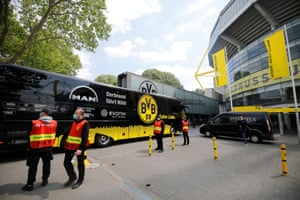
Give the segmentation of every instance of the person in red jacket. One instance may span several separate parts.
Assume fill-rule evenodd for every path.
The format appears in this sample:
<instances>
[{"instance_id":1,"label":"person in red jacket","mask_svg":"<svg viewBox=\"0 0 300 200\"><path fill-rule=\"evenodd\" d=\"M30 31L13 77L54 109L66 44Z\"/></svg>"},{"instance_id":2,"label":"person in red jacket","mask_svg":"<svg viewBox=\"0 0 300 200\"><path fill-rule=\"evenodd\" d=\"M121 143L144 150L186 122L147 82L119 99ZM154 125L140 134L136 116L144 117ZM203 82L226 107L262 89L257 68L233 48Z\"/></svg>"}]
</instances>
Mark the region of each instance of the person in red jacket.
<instances>
[{"instance_id":1,"label":"person in red jacket","mask_svg":"<svg viewBox=\"0 0 300 200\"><path fill-rule=\"evenodd\" d=\"M189 122L185 116L184 119L183 117L181 124L182 122L182 130L184 141L183 145L189 145L189 138L188 134L189 128Z\"/></svg>"},{"instance_id":2,"label":"person in red jacket","mask_svg":"<svg viewBox=\"0 0 300 200\"><path fill-rule=\"evenodd\" d=\"M52 149L55 142L57 123L49 114L50 114L49 110L43 109L40 114L39 120L32 120L32 127L31 131L29 135L29 153L26 164L29 167L28 172L27 184L21 190L28 191L32 191L34 187L34 183L36 179L37 168L40 158L42 159L43 165L42 186L46 186L48 183L48 179L50 175L51 160L53 159L52 153Z\"/></svg>"},{"instance_id":3,"label":"person in red jacket","mask_svg":"<svg viewBox=\"0 0 300 200\"><path fill-rule=\"evenodd\" d=\"M89 144L88 139L89 129L89 125L88 121L84 117L84 110L79 108L74 112L73 117L74 120L72 125L68 134L64 136L63 140L64 142L65 155L64 162L64 166L69 177L68 181L64 185L65 187L72 186L72 190L78 188L83 183L85 172L85 168L84 164L85 154L86 149ZM78 173L78 179L75 184L76 176L72 162L71 162L74 155L78 156L77 157Z\"/></svg>"},{"instance_id":4,"label":"person in red jacket","mask_svg":"<svg viewBox=\"0 0 300 200\"><path fill-rule=\"evenodd\" d=\"M160 116L158 116L156 120L154 122L154 133L156 137L157 141L157 148L154 150L158 150L160 154L161 153L163 152L163 142L164 126L164 121L160 119Z\"/></svg>"}]
</instances>

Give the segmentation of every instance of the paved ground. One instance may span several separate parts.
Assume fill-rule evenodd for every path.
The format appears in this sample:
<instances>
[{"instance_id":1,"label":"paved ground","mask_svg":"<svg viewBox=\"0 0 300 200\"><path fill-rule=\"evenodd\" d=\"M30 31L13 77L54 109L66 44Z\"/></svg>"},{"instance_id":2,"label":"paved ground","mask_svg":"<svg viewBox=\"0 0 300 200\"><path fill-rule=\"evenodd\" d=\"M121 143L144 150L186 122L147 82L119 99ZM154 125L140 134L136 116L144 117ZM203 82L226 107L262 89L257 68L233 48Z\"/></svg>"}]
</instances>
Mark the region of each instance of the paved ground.
<instances>
[{"instance_id":1,"label":"paved ground","mask_svg":"<svg viewBox=\"0 0 300 200\"><path fill-rule=\"evenodd\" d=\"M83 186L76 190L61 187L67 178L62 163L64 154L56 154L52 166L52 173L48 187L40 187L41 167L39 168L38 181L35 190L31 192L22 192L21 188L25 182L27 169L21 156L12 155L17 159L11 158L11 154L1 154L1 160L5 160L5 155L10 155L9 161L0 163L0 200L16 199L20 200L31 199L70 199L74 200L81 199L126 200L134 199L181 200L185 199L224 200L277 199L300 200L300 145L296 144L296 137L290 136L281 137L278 142L273 143L255 144L244 145L238 140L218 139L219 161L213 161L212 142L210 138L200 137L196 129L191 132L191 146L181 146L182 138L176 136L176 147L174 151L171 150L171 138L164 138L165 152L161 154L155 152L150 158L147 154L148 141L144 141L125 143L102 149L89 149L88 154L91 168L87 169L86 181ZM285 177L281 176L280 145L284 141L287 145L289 175Z\"/></svg>"}]
</instances>

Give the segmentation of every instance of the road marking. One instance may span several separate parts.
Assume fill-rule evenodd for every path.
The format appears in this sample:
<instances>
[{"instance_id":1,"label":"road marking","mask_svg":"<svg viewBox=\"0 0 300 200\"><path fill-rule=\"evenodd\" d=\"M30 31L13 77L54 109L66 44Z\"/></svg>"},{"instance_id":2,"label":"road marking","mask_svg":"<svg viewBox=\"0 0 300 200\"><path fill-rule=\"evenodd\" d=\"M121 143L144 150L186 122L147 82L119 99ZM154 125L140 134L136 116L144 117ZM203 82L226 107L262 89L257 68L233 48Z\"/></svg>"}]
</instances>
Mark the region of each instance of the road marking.
<instances>
[{"instance_id":1,"label":"road marking","mask_svg":"<svg viewBox=\"0 0 300 200\"><path fill-rule=\"evenodd\" d=\"M105 165L103 165L104 170L108 173L117 181L120 188L129 195L135 199L140 200L140 199L145 200L152 200L152 198L148 195L145 193L140 189L132 184L131 184L125 180L117 173L113 170Z\"/></svg>"},{"instance_id":2,"label":"road marking","mask_svg":"<svg viewBox=\"0 0 300 200\"><path fill-rule=\"evenodd\" d=\"M142 199L145 200L152 200L152 198L141 190L135 186L131 184L126 181L123 182L126 187L133 192Z\"/></svg>"}]
</instances>

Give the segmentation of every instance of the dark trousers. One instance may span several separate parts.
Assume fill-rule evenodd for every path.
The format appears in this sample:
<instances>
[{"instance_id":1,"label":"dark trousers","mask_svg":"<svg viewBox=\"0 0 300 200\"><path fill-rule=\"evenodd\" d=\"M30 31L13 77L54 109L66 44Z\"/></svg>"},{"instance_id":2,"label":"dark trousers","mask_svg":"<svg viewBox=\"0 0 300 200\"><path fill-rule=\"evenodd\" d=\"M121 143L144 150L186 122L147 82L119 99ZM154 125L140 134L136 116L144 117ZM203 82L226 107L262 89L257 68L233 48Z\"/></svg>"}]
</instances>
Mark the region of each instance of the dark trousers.
<instances>
[{"instance_id":1,"label":"dark trousers","mask_svg":"<svg viewBox=\"0 0 300 200\"><path fill-rule=\"evenodd\" d=\"M184 141L183 145L189 145L189 139L188 132L183 132L183 135Z\"/></svg>"},{"instance_id":2,"label":"dark trousers","mask_svg":"<svg viewBox=\"0 0 300 200\"><path fill-rule=\"evenodd\" d=\"M244 143L245 144L247 144L247 138L248 140L247 134L247 130L242 129L241 131Z\"/></svg>"},{"instance_id":3,"label":"dark trousers","mask_svg":"<svg viewBox=\"0 0 300 200\"><path fill-rule=\"evenodd\" d=\"M48 179L50 175L51 161L53 159L52 154L52 152L29 152L29 154L27 160L27 166L29 167L28 171L28 175L27 184L31 185L32 184L35 182L36 178L37 169L40 158L42 159L43 165L43 173L42 177L43 181L49 180Z\"/></svg>"},{"instance_id":4,"label":"dark trousers","mask_svg":"<svg viewBox=\"0 0 300 200\"><path fill-rule=\"evenodd\" d=\"M157 142L157 149L163 151L163 134L155 134Z\"/></svg>"},{"instance_id":5,"label":"dark trousers","mask_svg":"<svg viewBox=\"0 0 300 200\"><path fill-rule=\"evenodd\" d=\"M66 151L65 154L64 162L64 166L66 170L67 174L68 175L70 180L76 180L76 174L74 170L74 168L72 162L71 162L73 157L75 153L75 151ZM82 151L82 154L77 156L78 175L78 182L82 183L84 179L85 171L84 161L85 157L84 155L84 151Z\"/></svg>"}]
</instances>

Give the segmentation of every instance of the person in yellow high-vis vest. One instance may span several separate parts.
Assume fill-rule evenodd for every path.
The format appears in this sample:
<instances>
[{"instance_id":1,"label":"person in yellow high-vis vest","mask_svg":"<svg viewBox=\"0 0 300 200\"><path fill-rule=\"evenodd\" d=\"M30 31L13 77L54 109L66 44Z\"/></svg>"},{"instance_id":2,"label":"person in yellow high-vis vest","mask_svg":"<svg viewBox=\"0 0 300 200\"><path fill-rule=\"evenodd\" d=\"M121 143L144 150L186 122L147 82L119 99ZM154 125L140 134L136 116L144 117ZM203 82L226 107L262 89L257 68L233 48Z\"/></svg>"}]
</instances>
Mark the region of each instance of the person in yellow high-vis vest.
<instances>
[{"instance_id":1,"label":"person in yellow high-vis vest","mask_svg":"<svg viewBox=\"0 0 300 200\"><path fill-rule=\"evenodd\" d=\"M48 179L50 175L51 160L53 159L52 154L52 150L55 140L56 133L57 123L49 114L49 110L44 109L40 112L40 116L38 120L32 120L32 127L31 131L29 135L29 154L26 163L28 167L28 173L27 184L21 190L28 191L32 191L34 187L34 183L36 179L37 167L41 157L43 164L42 186L46 186L48 183Z\"/></svg>"},{"instance_id":2,"label":"person in yellow high-vis vest","mask_svg":"<svg viewBox=\"0 0 300 200\"><path fill-rule=\"evenodd\" d=\"M181 124L182 122L182 130L184 141L183 145L189 145L189 137L188 133L189 129L189 122L185 116L184 119L183 117Z\"/></svg>"},{"instance_id":3,"label":"person in yellow high-vis vest","mask_svg":"<svg viewBox=\"0 0 300 200\"><path fill-rule=\"evenodd\" d=\"M73 121L72 125L68 134L64 136L63 140L64 142L65 155L64 162L64 166L66 170L67 174L69 178L67 182L64 185L65 187L72 186L72 190L78 188L82 184L84 180L85 170L84 162L86 149L89 145L88 135L89 133L89 125L88 121L84 117L84 109L78 109L74 112L73 117L74 121ZM78 179L76 183L75 182L77 178L74 169L72 162L71 162L74 155L76 155L77 159L78 167Z\"/></svg>"}]
</instances>

